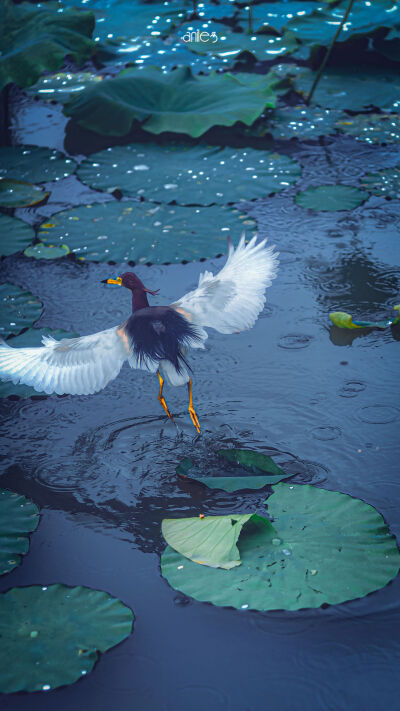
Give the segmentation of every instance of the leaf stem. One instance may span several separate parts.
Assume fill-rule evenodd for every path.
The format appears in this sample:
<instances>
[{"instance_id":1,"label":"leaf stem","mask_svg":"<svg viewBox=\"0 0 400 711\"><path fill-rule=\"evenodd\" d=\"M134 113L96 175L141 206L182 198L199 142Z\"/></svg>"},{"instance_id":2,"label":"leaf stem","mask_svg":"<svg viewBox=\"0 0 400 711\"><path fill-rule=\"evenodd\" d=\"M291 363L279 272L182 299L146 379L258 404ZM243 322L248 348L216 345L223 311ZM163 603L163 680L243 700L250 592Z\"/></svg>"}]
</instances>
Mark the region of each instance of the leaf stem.
<instances>
[{"instance_id":1,"label":"leaf stem","mask_svg":"<svg viewBox=\"0 0 400 711\"><path fill-rule=\"evenodd\" d=\"M348 6L341 22L332 40L315 78L310 91L305 102L308 106L319 82L323 72L331 53L334 46L351 11L352 7L354 3L354 0L350 0Z\"/></svg>"},{"instance_id":2,"label":"leaf stem","mask_svg":"<svg viewBox=\"0 0 400 711\"><path fill-rule=\"evenodd\" d=\"M253 34L253 7L252 0L249 0L249 4L248 23L248 32L249 34Z\"/></svg>"}]
</instances>

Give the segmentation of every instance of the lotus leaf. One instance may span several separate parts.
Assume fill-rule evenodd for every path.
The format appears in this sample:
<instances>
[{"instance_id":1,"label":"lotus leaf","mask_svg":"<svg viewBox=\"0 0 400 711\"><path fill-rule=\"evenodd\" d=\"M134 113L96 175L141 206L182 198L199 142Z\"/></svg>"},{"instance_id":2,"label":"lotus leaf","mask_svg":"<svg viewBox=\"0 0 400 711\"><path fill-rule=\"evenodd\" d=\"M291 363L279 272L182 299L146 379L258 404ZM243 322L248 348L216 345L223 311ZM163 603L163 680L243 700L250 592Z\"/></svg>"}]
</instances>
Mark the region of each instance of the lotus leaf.
<instances>
[{"instance_id":1,"label":"lotus leaf","mask_svg":"<svg viewBox=\"0 0 400 711\"><path fill-rule=\"evenodd\" d=\"M197 146L141 144L132 144L127 146L113 147L92 155L81 164L78 173L81 180L96 189L105 189L112 191L117 188L127 195L144 197L148 199L163 202L175 201L180 204L207 205L217 203L224 204L266 196L272 192L278 192L297 181L301 173L301 167L296 161L286 156L271 152L252 149L219 148L201 145Z\"/></svg>"},{"instance_id":2,"label":"lotus leaf","mask_svg":"<svg viewBox=\"0 0 400 711\"><path fill-rule=\"evenodd\" d=\"M40 347L42 344L42 336L50 336L58 340L65 338L69 338L78 337L77 333L65 331L61 329L57 329L53 330L49 328L29 328L27 331L15 337L11 338L7 341L8 345L15 347ZM43 393L39 393L32 387L20 384L15 385L10 381L8 382L0 382L0 397L6 398L16 396L20 398L41 397L49 397Z\"/></svg>"},{"instance_id":3,"label":"lotus leaf","mask_svg":"<svg viewBox=\"0 0 400 711\"><path fill-rule=\"evenodd\" d=\"M195 260L205 257L213 257L226 251L226 239L229 234L235 239L239 237L245 223L255 229L255 223L251 220L240 220L236 212L231 209L217 206L210 208L193 208L168 205L158 205L128 201L114 201L86 207L82 206L52 216L53 227L40 230L39 236L44 242L59 245L64 243L81 258L99 262L112 261L119 263L131 261L138 263L151 263L180 262L184 260Z\"/></svg>"},{"instance_id":4,"label":"lotus leaf","mask_svg":"<svg viewBox=\"0 0 400 711\"><path fill-rule=\"evenodd\" d=\"M13 588L0 596L0 692L11 693L22 691L47 691L64 685L73 683L92 670L99 654L118 644L131 634L134 616L132 611L119 600L104 592L84 587L71 587L61 584Z\"/></svg>"},{"instance_id":5,"label":"lotus leaf","mask_svg":"<svg viewBox=\"0 0 400 711\"><path fill-rule=\"evenodd\" d=\"M27 534L35 530L39 521L39 514L37 506L31 501L23 496L11 491L0 489L0 575L4 574L12 570L21 563L21 556L27 553L29 546L29 539Z\"/></svg>"},{"instance_id":6,"label":"lotus leaf","mask_svg":"<svg viewBox=\"0 0 400 711\"><path fill-rule=\"evenodd\" d=\"M282 609L292 610L319 607L323 604L337 604L366 595L383 587L397 575L400 565L400 554L394 537L389 531L381 515L371 506L362 501L344 494L307 485L292 485L281 483L274 486L272 496L267 500L268 512L273 521L274 535L266 528L246 523L237 542L241 564L227 571L205 565L198 565L168 545L161 558L161 571L172 587L196 599L234 608L263 610ZM222 543L217 533L199 544L206 553ZM182 539L186 537L184 520L180 520ZM228 522L233 518L226 515Z\"/></svg>"},{"instance_id":7,"label":"lotus leaf","mask_svg":"<svg viewBox=\"0 0 400 711\"><path fill-rule=\"evenodd\" d=\"M215 125L231 126L240 121L250 126L266 107L275 105L275 99L268 86L262 89L244 85L229 73L221 74L212 73L207 76L194 76L189 67L180 67L165 75L157 66L141 69L136 69L127 75L101 82L72 97L64 108L64 112L79 124L100 134L122 136L130 131L134 119L141 121L144 129L155 134L165 132L184 133L197 138Z\"/></svg>"},{"instance_id":8,"label":"lotus leaf","mask_svg":"<svg viewBox=\"0 0 400 711\"><path fill-rule=\"evenodd\" d=\"M272 35L249 35L244 33L230 32L224 29L224 33L219 33L218 41L215 42L213 38L203 42L189 42L188 46L191 51L202 54L209 53L219 57L232 60L238 58L242 53L247 52L251 54L258 60L270 60L280 56L289 55L297 49L298 45L293 33L286 33L283 37ZM267 86L266 78L264 76L265 86Z\"/></svg>"},{"instance_id":9,"label":"lotus leaf","mask_svg":"<svg viewBox=\"0 0 400 711\"><path fill-rule=\"evenodd\" d=\"M26 248L33 240L35 235L33 228L31 226L19 219L0 213L0 256L8 256Z\"/></svg>"},{"instance_id":10,"label":"lotus leaf","mask_svg":"<svg viewBox=\"0 0 400 711\"><path fill-rule=\"evenodd\" d=\"M30 326L40 317L43 306L37 297L32 295L31 293L12 284L4 283L0 285L0 336L5 337L11 334L18 334L23 329Z\"/></svg>"},{"instance_id":11,"label":"lotus leaf","mask_svg":"<svg viewBox=\"0 0 400 711\"><path fill-rule=\"evenodd\" d=\"M393 198L400 198L400 166L393 168L387 168L377 172L366 174L361 180L362 186L374 195Z\"/></svg>"},{"instance_id":12,"label":"lotus leaf","mask_svg":"<svg viewBox=\"0 0 400 711\"><path fill-rule=\"evenodd\" d=\"M75 73L63 72L59 72L50 75L46 75L42 77L32 86L25 92L33 96L37 96L45 100L51 100L64 101L68 99L70 95L81 91L92 84L103 80L103 76L94 74L90 72L79 72Z\"/></svg>"},{"instance_id":13,"label":"lotus leaf","mask_svg":"<svg viewBox=\"0 0 400 711\"><path fill-rule=\"evenodd\" d=\"M382 71L370 68L366 71L352 70L347 67L344 71L329 69L325 71L319 82L312 99L312 103L328 108L343 110L347 109L358 111L370 106L375 106L389 112L396 109L400 104L400 79L398 74L390 70ZM304 68L294 79L294 88L304 95L308 95L315 77L316 73Z\"/></svg>"},{"instance_id":14,"label":"lotus leaf","mask_svg":"<svg viewBox=\"0 0 400 711\"><path fill-rule=\"evenodd\" d=\"M332 211L349 210L359 206L367 199L365 192L355 187L343 185L324 185L316 187L310 187L295 196L295 202L300 206L304 208L321 211Z\"/></svg>"},{"instance_id":15,"label":"lotus leaf","mask_svg":"<svg viewBox=\"0 0 400 711\"><path fill-rule=\"evenodd\" d=\"M275 139L285 139L298 138L301 140L307 138L316 138L321 135L335 134L335 123L342 114L338 111L311 106L299 105L293 106L280 107L274 111L270 121L269 130Z\"/></svg>"},{"instance_id":16,"label":"lotus leaf","mask_svg":"<svg viewBox=\"0 0 400 711\"><path fill-rule=\"evenodd\" d=\"M58 247L51 245L47 245L40 242L24 250L24 254L28 257L32 257L36 259L54 259L58 258L63 257L70 253L70 250L68 246L64 244Z\"/></svg>"},{"instance_id":17,"label":"lotus leaf","mask_svg":"<svg viewBox=\"0 0 400 711\"><path fill-rule=\"evenodd\" d=\"M74 172L76 167L76 163L57 150L28 145L24 146L6 146L0 147L0 176L33 183L40 183L44 182L55 181L68 176Z\"/></svg>"},{"instance_id":18,"label":"lotus leaf","mask_svg":"<svg viewBox=\"0 0 400 711\"><path fill-rule=\"evenodd\" d=\"M233 19L239 11L238 7L234 5L234 0L223 0L219 3L209 2L207 0L204 2L197 2L197 9L196 14L201 18L205 20L211 19L216 21L224 19Z\"/></svg>"},{"instance_id":19,"label":"lotus leaf","mask_svg":"<svg viewBox=\"0 0 400 711\"><path fill-rule=\"evenodd\" d=\"M310 1L292 0L285 2L271 2L252 5L251 11L252 17L252 30L257 32L265 28L272 28L280 32L291 19L296 17L302 18L314 11L316 7L315 2ZM240 23L245 30L249 23L248 14L241 10Z\"/></svg>"},{"instance_id":20,"label":"lotus leaf","mask_svg":"<svg viewBox=\"0 0 400 711\"><path fill-rule=\"evenodd\" d=\"M338 120L336 124L336 128L343 133L353 136L357 139L372 144L389 143L400 143L400 116L395 114L373 114L369 113L355 116L351 116Z\"/></svg>"},{"instance_id":21,"label":"lotus leaf","mask_svg":"<svg viewBox=\"0 0 400 711\"><path fill-rule=\"evenodd\" d=\"M54 71L60 68L66 55L71 55L79 65L94 52L95 44L90 38L94 27L94 17L92 13L68 9L59 12L58 6L44 7L36 7L26 2L18 5L9 0L2 0L0 7L0 89L12 82L23 88L30 86L36 82L44 71Z\"/></svg>"},{"instance_id":22,"label":"lotus leaf","mask_svg":"<svg viewBox=\"0 0 400 711\"><path fill-rule=\"evenodd\" d=\"M0 178L0 206L12 208L29 206L39 203L49 196L50 192L45 192L43 188L29 183L12 179Z\"/></svg>"}]
</instances>

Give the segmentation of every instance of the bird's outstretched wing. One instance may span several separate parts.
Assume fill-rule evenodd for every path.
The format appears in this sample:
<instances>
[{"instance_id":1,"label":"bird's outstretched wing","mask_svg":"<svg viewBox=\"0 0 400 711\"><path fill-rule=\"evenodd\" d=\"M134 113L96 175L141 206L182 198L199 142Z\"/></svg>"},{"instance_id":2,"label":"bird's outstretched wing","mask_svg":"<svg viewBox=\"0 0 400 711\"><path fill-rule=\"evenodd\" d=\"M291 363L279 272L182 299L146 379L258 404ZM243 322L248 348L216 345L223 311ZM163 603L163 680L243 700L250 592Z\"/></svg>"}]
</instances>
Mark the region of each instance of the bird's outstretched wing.
<instances>
[{"instance_id":1,"label":"bird's outstretched wing","mask_svg":"<svg viewBox=\"0 0 400 711\"><path fill-rule=\"evenodd\" d=\"M257 244L257 237L253 237L246 246L243 234L236 251L228 239L229 248L227 261L221 271L214 276L211 272L205 272L200 275L198 287L171 305L195 324L205 327L211 327L224 334L239 332L253 326L265 303L265 290L276 275L278 260L278 253L274 252L274 247L266 247L266 239Z\"/></svg>"},{"instance_id":2,"label":"bird's outstretched wing","mask_svg":"<svg viewBox=\"0 0 400 711\"><path fill-rule=\"evenodd\" d=\"M104 388L106 384L117 376L124 362L130 356L130 347L123 328L119 326L92 335L58 341L49 336L43 336L43 347L12 348L3 340L0 345L0 379L31 386L38 392L65 394L92 394Z\"/></svg>"}]
</instances>

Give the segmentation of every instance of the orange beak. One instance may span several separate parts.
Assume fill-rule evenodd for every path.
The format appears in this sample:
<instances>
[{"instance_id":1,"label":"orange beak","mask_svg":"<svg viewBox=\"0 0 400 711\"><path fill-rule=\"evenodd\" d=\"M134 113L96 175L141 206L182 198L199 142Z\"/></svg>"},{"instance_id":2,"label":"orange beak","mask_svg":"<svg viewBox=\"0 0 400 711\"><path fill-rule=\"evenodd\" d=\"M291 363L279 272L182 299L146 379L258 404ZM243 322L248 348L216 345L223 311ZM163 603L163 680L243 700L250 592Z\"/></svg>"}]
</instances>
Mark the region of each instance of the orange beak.
<instances>
[{"instance_id":1,"label":"orange beak","mask_svg":"<svg viewBox=\"0 0 400 711\"><path fill-rule=\"evenodd\" d=\"M117 277L117 279L109 279L105 280L106 283L111 284L122 285L122 281L121 277Z\"/></svg>"}]
</instances>

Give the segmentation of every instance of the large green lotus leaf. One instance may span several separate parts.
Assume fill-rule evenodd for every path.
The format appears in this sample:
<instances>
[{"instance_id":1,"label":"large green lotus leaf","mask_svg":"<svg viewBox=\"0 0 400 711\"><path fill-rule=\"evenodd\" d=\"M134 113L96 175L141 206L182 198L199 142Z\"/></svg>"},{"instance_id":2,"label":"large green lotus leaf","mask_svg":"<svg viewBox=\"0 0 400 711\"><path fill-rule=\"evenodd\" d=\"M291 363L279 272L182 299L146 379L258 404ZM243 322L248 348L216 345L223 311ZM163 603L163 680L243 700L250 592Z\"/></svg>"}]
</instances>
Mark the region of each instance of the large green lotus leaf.
<instances>
[{"instance_id":1,"label":"large green lotus leaf","mask_svg":"<svg viewBox=\"0 0 400 711\"><path fill-rule=\"evenodd\" d=\"M134 119L141 121L144 129L155 134L164 132L185 133L197 138L215 125L231 126L240 121L250 126L266 107L275 105L275 97L269 87L261 88L245 85L229 73L219 74L213 72L207 76L194 76L189 67L180 67L165 75L157 66L143 69L133 69L129 74L98 83L70 99L63 109L65 113L83 126L103 135L126 135L130 130Z\"/></svg>"},{"instance_id":2,"label":"large green lotus leaf","mask_svg":"<svg viewBox=\"0 0 400 711\"><path fill-rule=\"evenodd\" d=\"M44 182L55 181L68 176L75 171L76 165L75 161L69 158L57 150L28 145L23 146L6 146L0 147L0 176L33 183L40 183Z\"/></svg>"},{"instance_id":3,"label":"large green lotus leaf","mask_svg":"<svg viewBox=\"0 0 400 711\"><path fill-rule=\"evenodd\" d=\"M27 553L29 546L29 539L27 534L35 530L39 521L39 512L37 507L32 501L17 493L0 488L0 575L4 574L12 570L21 563L21 556Z\"/></svg>"},{"instance_id":4,"label":"large green lotus leaf","mask_svg":"<svg viewBox=\"0 0 400 711\"><path fill-rule=\"evenodd\" d=\"M243 528L249 521L262 531L266 537L272 538L274 534L274 529L269 519L253 514L238 515L233 514L229 516L203 516L179 519L163 519L162 524L162 533L167 543L181 555L197 564L228 570L241 564L239 551L236 544Z\"/></svg>"},{"instance_id":5,"label":"large green lotus leaf","mask_svg":"<svg viewBox=\"0 0 400 711\"><path fill-rule=\"evenodd\" d=\"M393 198L400 198L400 166L393 168L388 168L372 173L365 175L361 180L361 185L374 195Z\"/></svg>"},{"instance_id":6,"label":"large green lotus leaf","mask_svg":"<svg viewBox=\"0 0 400 711\"><path fill-rule=\"evenodd\" d=\"M118 644L131 634L134 617L132 610L108 593L84 587L71 587L61 584L13 588L0 596L0 692L11 693L22 691L47 691L76 681L91 671L98 658L99 652L103 653Z\"/></svg>"},{"instance_id":7,"label":"large green lotus leaf","mask_svg":"<svg viewBox=\"0 0 400 711\"><path fill-rule=\"evenodd\" d=\"M79 72L75 73L65 72L59 72L52 74L43 76L25 92L28 94L45 100L58 101L64 101L68 99L70 95L81 91L92 84L103 80L103 76L89 72Z\"/></svg>"},{"instance_id":8,"label":"large green lotus leaf","mask_svg":"<svg viewBox=\"0 0 400 711\"><path fill-rule=\"evenodd\" d=\"M216 450L217 457L211 468L209 464L204 468L195 464L190 458L186 458L181 461L176 470L177 474L191 479L201 483L212 489L219 489L230 492L246 489L258 489L278 482L293 475L292 473L286 473L276 465L272 458L259 452L250 450L230 449L228 450Z\"/></svg>"},{"instance_id":9,"label":"large green lotus leaf","mask_svg":"<svg viewBox=\"0 0 400 711\"><path fill-rule=\"evenodd\" d=\"M341 32L335 42L344 42L357 35L370 35L380 28L389 28L400 22L400 8L397 2L390 0L374 0L368 3L363 0L356 0ZM345 0L339 4L328 7L315 9L313 13L291 19L286 25L286 29L293 31L302 42L310 44L329 45L333 38L342 20L348 6L349 1Z\"/></svg>"},{"instance_id":10,"label":"large green lotus leaf","mask_svg":"<svg viewBox=\"0 0 400 711\"><path fill-rule=\"evenodd\" d=\"M293 33L286 33L283 37L272 35L250 35L245 33L231 32L224 30L223 33L219 33L217 42L212 37L208 41L196 42L188 42L188 46L191 51L203 54L208 53L218 57L232 60L235 59L245 52L252 54L259 61L266 60L270 60L280 56L289 55L297 49L298 44Z\"/></svg>"},{"instance_id":11,"label":"large green lotus leaf","mask_svg":"<svg viewBox=\"0 0 400 711\"><path fill-rule=\"evenodd\" d=\"M242 564L227 571L195 563L168 546L161 557L161 569L171 586L196 599L234 608L263 610L282 609L292 610L319 607L323 604L337 604L366 595L383 587L397 575L400 565L400 554L394 537L390 533L381 515L371 506L362 501L347 495L306 485L292 485L281 483L273 487L274 492L267 502L275 533L272 539L267 530L246 524L237 543Z\"/></svg>"},{"instance_id":12,"label":"large green lotus leaf","mask_svg":"<svg viewBox=\"0 0 400 711\"><path fill-rule=\"evenodd\" d=\"M84 12L73 9L65 9L61 12L56 4L49 7L42 6L36 7L29 3L15 4L10 0L2 0L0 7L0 89L12 82L23 88L33 85L45 71L54 71L60 68L66 55L72 56L79 65L94 52L95 44L90 38L94 27L94 15L90 12Z\"/></svg>"},{"instance_id":13,"label":"large green lotus leaf","mask_svg":"<svg viewBox=\"0 0 400 711\"><path fill-rule=\"evenodd\" d=\"M299 105L280 107L274 111L266 128L266 132L270 132L275 139L285 139L298 138L301 140L311 138L316 138L321 135L329 135L335 133L335 123L343 114L336 110L328 109L312 106Z\"/></svg>"},{"instance_id":14,"label":"large green lotus leaf","mask_svg":"<svg viewBox=\"0 0 400 711\"><path fill-rule=\"evenodd\" d=\"M10 208L31 206L40 202L49 196L50 192L45 192L43 188L27 182L4 178L0 178L0 206Z\"/></svg>"},{"instance_id":15,"label":"large green lotus leaf","mask_svg":"<svg viewBox=\"0 0 400 711\"><path fill-rule=\"evenodd\" d=\"M370 106L375 106L387 111L395 110L400 104L400 81L399 74L389 70L381 71L370 68L366 71L353 70L347 67L343 70L328 69L324 72L313 95L312 102L326 108L339 109L349 109L353 111L359 111ZM294 88L304 95L308 95L315 77L316 73L308 69L304 69L294 78Z\"/></svg>"},{"instance_id":16,"label":"large green lotus leaf","mask_svg":"<svg viewBox=\"0 0 400 711\"><path fill-rule=\"evenodd\" d=\"M23 329L30 326L40 317L43 306L39 299L28 291L9 283L0 284L0 334L3 338L13 334L18 334Z\"/></svg>"},{"instance_id":17,"label":"large green lotus leaf","mask_svg":"<svg viewBox=\"0 0 400 711\"><path fill-rule=\"evenodd\" d=\"M110 148L92 155L81 164L78 174L81 180L96 189L121 190L125 195L140 196L162 202L176 201L181 204L208 205L215 203L227 204L266 196L273 192L278 192L297 181L301 173L301 167L296 161L286 156L271 152L252 149L239 149L202 146L161 146L153 144L133 144L126 146Z\"/></svg>"},{"instance_id":18,"label":"large green lotus leaf","mask_svg":"<svg viewBox=\"0 0 400 711\"><path fill-rule=\"evenodd\" d=\"M303 191L296 194L295 201L298 205L304 208L320 211L336 211L353 209L363 203L367 198L365 192L355 187L343 185L321 185L323 186L310 187Z\"/></svg>"},{"instance_id":19,"label":"large green lotus leaf","mask_svg":"<svg viewBox=\"0 0 400 711\"><path fill-rule=\"evenodd\" d=\"M44 259L48 260L63 257L70 253L69 247L65 244L59 246L51 245L52 244L47 245L40 242L32 246L31 246L24 250L24 256L31 257L37 259Z\"/></svg>"},{"instance_id":20,"label":"large green lotus leaf","mask_svg":"<svg viewBox=\"0 0 400 711\"><path fill-rule=\"evenodd\" d=\"M257 32L265 28L271 27L280 32L284 26L293 18L297 17L303 17L314 11L316 7L315 2L298 0L289 0L286 2L269 2L261 4L256 4L252 6L252 29ZM240 17L240 24L246 30L249 26L249 12L242 9Z\"/></svg>"},{"instance_id":21,"label":"large green lotus leaf","mask_svg":"<svg viewBox=\"0 0 400 711\"><path fill-rule=\"evenodd\" d=\"M21 347L38 347L42 346L42 336L50 336L58 340L65 338L73 338L78 336L79 334L58 329L53 330L47 327L42 329L32 328L15 337L11 338L7 341L8 345L18 348ZM32 397L49 397L43 393L39 393L32 387L21 384L14 385L11 381L5 382L0 381L0 397L6 398L11 397L27 398Z\"/></svg>"},{"instance_id":22,"label":"large green lotus leaf","mask_svg":"<svg viewBox=\"0 0 400 711\"><path fill-rule=\"evenodd\" d=\"M336 128L343 133L353 136L358 140L364 141L369 144L394 143L400 143L400 116L395 114L374 114L368 113L344 118L337 121Z\"/></svg>"},{"instance_id":23,"label":"large green lotus leaf","mask_svg":"<svg viewBox=\"0 0 400 711\"><path fill-rule=\"evenodd\" d=\"M31 226L19 219L0 213L0 256L8 256L26 248L33 240L35 235L34 230Z\"/></svg>"},{"instance_id":24,"label":"large green lotus leaf","mask_svg":"<svg viewBox=\"0 0 400 711\"><path fill-rule=\"evenodd\" d=\"M238 239L245 224L255 229L255 222L245 217L240 221L237 211L219 206L207 208L195 208L167 205L156 205L145 202L113 201L89 206L81 206L52 216L52 227L41 230L38 235L43 241L58 245L65 243L80 258L101 262L113 261L119 263L131 261L138 263L159 263L180 262L215 256L226 251L226 240L228 235Z\"/></svg>"}]
</instances>

